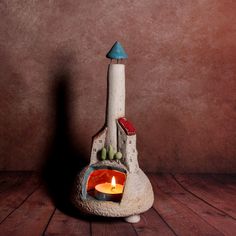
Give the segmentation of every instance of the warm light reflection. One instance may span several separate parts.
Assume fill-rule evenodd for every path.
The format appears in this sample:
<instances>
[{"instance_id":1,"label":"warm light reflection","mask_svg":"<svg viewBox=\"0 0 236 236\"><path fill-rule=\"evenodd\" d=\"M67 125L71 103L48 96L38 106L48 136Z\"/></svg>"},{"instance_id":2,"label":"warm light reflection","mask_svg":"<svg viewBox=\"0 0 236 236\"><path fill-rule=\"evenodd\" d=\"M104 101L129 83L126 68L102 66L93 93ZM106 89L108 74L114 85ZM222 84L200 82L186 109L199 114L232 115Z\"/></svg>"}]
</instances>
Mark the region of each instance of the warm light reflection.
<instances>
[{"instance_id":1,"label":"warm light reflection","mask_svg":"<svg viewBox=\"0 0 236 236\"><path fill-rule=\"evenodd\" d=\"M116 181L114 176L113 175L111 183L112 189L116 188Z\"/></svg>"}]
</instances>

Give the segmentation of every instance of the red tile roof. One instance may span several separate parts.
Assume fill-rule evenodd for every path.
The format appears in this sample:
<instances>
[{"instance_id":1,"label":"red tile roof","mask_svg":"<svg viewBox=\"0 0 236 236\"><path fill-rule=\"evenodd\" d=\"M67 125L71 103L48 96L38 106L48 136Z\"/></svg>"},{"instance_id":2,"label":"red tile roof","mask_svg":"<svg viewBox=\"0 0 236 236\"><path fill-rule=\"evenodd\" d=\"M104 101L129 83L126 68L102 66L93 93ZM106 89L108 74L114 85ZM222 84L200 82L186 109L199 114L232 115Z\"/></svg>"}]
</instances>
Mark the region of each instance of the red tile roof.
<instances>
[{"instance_id":1,"label":"red tile roof","mask_svg":"<svg viewBox=\"0 0 236 236\"><path fill-rule=\"evenodd\" d=\"M132 135L136 134L136 130L134 126L133 126L131 122L130 122L124 117L122 117L118 119L118 121L122 128L123 128L127 135Z\"/></svg>"}]
</instances>

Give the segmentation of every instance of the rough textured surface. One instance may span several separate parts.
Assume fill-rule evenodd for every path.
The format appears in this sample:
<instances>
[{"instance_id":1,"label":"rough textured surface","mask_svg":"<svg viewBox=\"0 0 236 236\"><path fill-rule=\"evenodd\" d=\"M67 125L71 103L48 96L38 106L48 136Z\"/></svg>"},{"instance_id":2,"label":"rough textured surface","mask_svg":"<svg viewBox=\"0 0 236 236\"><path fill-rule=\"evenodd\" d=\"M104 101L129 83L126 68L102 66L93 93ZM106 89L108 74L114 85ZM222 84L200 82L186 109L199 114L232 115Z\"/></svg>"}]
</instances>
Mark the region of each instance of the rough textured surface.
<instances>
[{"instance_id":1,"label":"rough textured surface","mask_svg":"<svg viewBox=\"0 0 236 236\"><path fill-rule=\"evenodd\" d=\"M127 135L125 132L124 128L117 122L118 138L118 150L122 153L122 157L121 161L131 173L136 171L139 167L138 156L138 152L136 148L136 135Z\"/></svg>"},{"instance_id":2,"label":"rough textured surface","mask_svg":"<svg viewBox=\"0 0 236 236\"><path fill-rule=\"evenodd\" d=\"M118 164L115 162L104 161L96 164L98 166L102 166L106 165L126 169L127 174L123 193L122 197L121 202L103 201L99 201L91 198L83 199L83 184L86 172L89 167L85 167L83 171L78 175L76 180L72 195L72 201L75 206L81 211L87 214L103 216L118 217L125 217L133 215L137 215L146 211L152 207L154 200L154 196L152 186L148 178L141 169L136 169L136 172L130 173L122 164Z\"/></svg>"},{"instance_id":3,"label":"rough textured surface","mask_svg":"<svg viewBox=\"0 0 236 236\"><path fill-rule=\"evenodd\" d=\"M186 0L178 1L166 0L134 1L130 0L118 1L103 0L99 1L61 1L13 1L1 0L0 5L0 121L0 169L11 170L23 170L38 169L46 159L55 134L58 122L58 116L55 109L57 98L57 85L63 77L67 101L59 105L66 105L67 117L66 121L76 151L84 154L85 159L89 162L91 137L104 124L106 97L106 73L108 60L104 57L111 46L117 39L121 42L129 56L126 65L127 110L126 115L135 125L137 129L139 157L140 166L146 171L225 172L236 172L236 79L236 2L224 0L219 1L207 0Z\"/></svg>"},{"instance_id":4,"label":"rough textured surface","mask_svg":"<svg viewBox=\"0 0 236 236\"><path fill-rule=\"evenodd\" d=\"M90 159L90 165L95 163L99 160L97 159L101 160L101 150L105 145L105 141L107 133L107 127L106 127L96 135L93 137L92 144ZM99 151L99 156L98 154Z\"/></svg>"}]
</instances>

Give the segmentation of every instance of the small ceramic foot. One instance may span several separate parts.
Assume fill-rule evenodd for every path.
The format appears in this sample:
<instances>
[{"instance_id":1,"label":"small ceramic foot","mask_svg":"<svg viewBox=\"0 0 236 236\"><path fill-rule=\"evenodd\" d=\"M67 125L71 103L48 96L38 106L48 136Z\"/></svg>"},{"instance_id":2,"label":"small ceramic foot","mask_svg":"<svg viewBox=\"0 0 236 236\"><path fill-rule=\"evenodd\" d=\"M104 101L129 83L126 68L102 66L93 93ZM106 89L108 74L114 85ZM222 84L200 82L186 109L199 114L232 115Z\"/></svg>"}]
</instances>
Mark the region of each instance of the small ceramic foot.
<instances>
[{"instance_id":1,"label":"small ceramic foot","mask_svg":"<svg viewBox=\"0 0 236 236\"><path fill-rule=\"evenodd\" d=\"M126 222L131 223L136 223L140 221L140 215L131 215L133 216L129 216L124 218Z\"/></svg>"}]
</instances>

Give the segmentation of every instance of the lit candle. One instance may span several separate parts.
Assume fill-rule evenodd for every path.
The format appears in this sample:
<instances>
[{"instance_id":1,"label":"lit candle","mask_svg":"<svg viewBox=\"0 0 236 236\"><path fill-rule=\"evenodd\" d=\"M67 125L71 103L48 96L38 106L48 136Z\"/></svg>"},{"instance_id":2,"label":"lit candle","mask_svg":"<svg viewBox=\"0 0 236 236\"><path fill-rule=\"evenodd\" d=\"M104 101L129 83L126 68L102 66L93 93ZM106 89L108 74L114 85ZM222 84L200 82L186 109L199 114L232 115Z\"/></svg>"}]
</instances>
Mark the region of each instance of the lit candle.
<instances>
[{"instance_id":1,"label":"lit candle","mask_svg":"<svg viewBox=\"0 0 236 236\"><path fill-rule=\"evenodd\" d=\"M95 196L98 200L109 201L120 201L122 196L124 186L120 184L117 184L114 176L113 175L111 183L105 183L99 184L95 186Z\"/></svg>"}]
</instances>

